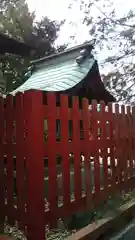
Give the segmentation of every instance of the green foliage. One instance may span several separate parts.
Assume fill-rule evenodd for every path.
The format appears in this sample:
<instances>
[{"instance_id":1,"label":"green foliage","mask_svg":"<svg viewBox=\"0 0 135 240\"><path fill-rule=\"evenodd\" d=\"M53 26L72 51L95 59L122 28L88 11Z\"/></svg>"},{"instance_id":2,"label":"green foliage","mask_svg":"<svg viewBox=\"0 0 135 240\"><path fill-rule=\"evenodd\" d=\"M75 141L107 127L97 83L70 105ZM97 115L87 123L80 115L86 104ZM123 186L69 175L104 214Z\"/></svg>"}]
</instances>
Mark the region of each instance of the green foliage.
<instances>
[{"instance_id":1,"label":"green foliage","mask_svg":"<svg viewBox=\"0 0 135 240\"><path fill-rule=\"evenodd\" d=\"M95 53L101 60L101 56L103 56L101 62L99 62L102 68L103 76L103 80L106 86L114 95L117 99L119 101L134 103L135 101L135 93L133 89L135 82L135 58L134 60L135 52L135 9L131 9L124 14L120 14L118 16L116 7L111 0L108 1L104 0L82 0L78 1L76 0L72 0L72 4L70 7L71 9L74 2L80 4L80 8L84 13L83 23L88 26L90 37L96 39L96 44ZM108 57L104 53L108 52ZM128 8L128 1L127 6Z\"/></svg>"},{"instance_id":2,"label":"green foliage","mask_svg":"<svg viewBox=\"0 0 135 240\"><path fill-rule=\"evenodd\" d=\"M24 58L19 56L9 55L0 56L0 70L3 75L4 79L6 82L6 89L3 91L9 92L11 91L20 85L25 81L24 74L28 67L31 60L51 54L57 51L63 50L65 46L61 46L60 48L56 49L54 46L55 40L57 39L60 28L63 22L59 23L55 21L52 21L46 17L42 18L40 22L35 22L35 14L30 12L25 0L0 0L0 32L8 34L10 37L14 37L26 43L35 47L35 50L32 55Z\"/></svg>"}]
</instances>

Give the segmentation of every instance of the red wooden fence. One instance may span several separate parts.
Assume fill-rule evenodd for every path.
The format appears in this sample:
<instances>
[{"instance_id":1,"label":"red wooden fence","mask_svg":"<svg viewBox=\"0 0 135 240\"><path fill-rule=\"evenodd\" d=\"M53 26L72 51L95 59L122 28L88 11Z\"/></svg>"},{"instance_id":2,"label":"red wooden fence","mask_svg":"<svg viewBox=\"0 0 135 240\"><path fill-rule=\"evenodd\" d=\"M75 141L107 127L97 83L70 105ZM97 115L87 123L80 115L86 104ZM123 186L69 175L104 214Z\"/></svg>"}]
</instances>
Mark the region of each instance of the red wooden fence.
<instances>
[{"instance_id":1,"label":"red wooden fence","mask_svg":"<svg viewBox=\"0 0 135 240\"><path fill-rule=\"evenodd\" d=\"M68 97L64 95L60 96L60 103L58 107L56 104L56 96L52 93L47 94L46 101L43 101L43 93L39 91L29 91L23 94L19 93L14 97L8 95L6 99L0 98L0 204L0 224L2 230L4 222L5 216L7 216L9 224L13 225L17 221L21 230L24 230L28 240L44 239L45 233L45 225L49 224L51 227L55 227L59 217L65 218L81 210L90 210L93 206L96 207L103 201L107 201L110 195L119 192L123 190L128 191L135 187L135 108L123 106L109 104L105 106L104 102L100 102L100 111L97 111L97 102L93 101L90 109L87 99L82 99L82 105L80 108L78 97L73 97L72 102L72 107L68 105ZM48 210L45 207L46 197L49 204ZM81 154L84 158L84 164L81 163ZM82 177L84 182L84 189L82 189ZM60 196L62 197L61 206L59 203ZM71 198L71 191L75 197ZM60 160L59 165L57 162L58 157ZM108 163L110 163L110 169L108 169ZM70 153L73 157L71 162ZM70 186L72 181L74 186ZM69 128L69 120L70 122L70 131ZM16 185L14 182L16 177Z\"/></svg>"}]
</instances>

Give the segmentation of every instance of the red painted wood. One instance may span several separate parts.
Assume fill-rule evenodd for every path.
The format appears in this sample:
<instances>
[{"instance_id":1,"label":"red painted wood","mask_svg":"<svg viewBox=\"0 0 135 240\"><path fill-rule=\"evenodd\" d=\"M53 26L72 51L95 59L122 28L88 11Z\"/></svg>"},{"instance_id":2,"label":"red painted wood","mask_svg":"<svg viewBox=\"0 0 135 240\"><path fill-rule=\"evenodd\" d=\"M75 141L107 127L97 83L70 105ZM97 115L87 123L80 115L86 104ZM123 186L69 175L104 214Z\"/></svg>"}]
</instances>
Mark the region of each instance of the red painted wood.
<instances>
[{"instance_id":1,"label":"red painted wood","mask_svg":"<svg viewBox=\"0 0 135 240\"><path fill-rule=\"evenodd\" d=\"M135 106L133 106L132 109L132 126L131 124L132 128L132 157L134 167L135 165ZM135 177L135 166L133 169L133 174Z\"/></svg>"},{"instance_id":2,"label":"red painted wood","mask_svg":"<svg viewBox=\"0 0 135 240\"><path fill-rule=\"evenodd\" d=\"M103 172L103 184L104 189L103 193L104 197L104 200L107 200L108 198L109 193L108 192L109 181L108 170L108 149L109 145L108 147L107 134L107 125L106 120L107 122L105 108L105 103L101 101L100 104L101 109L100 112L100 119L101 133L101 137L100 146L101 144L100 148L102 149Z\"/></svg>"},{"instance_id":3,"label":"red painted wood","mask_svg":"<svg viewBox=\"0 0 135 240\"><path fill-rule=\"evenodd\" d=\"M115 157L117 160L116 176L116 183L115 194L118 189L119 191L119 186L121 181L120 174L120 154L119 150L120 152L120 146L119 148L120 144L120 122L119 109L119 105L117 104L115 104L115 129L114 127L115 135Z\"/></svg>"},{"instance_id":4,"label":"red painted wood","mask_svg":"<svg viewBox=\"0 0 135 240\"><path fill-rule=\"evenodd\" d=\"M26 222L25 224L24 211L25 211L24 206L26 199L25 200L26 193L24 193L24 164L25 150L24 131L24 118L23 99L23 94L17 94L16 97L15 115L16 127L16 176L17 194L17 203L18 221L20 229L24 229Z\"/></svg>"},{"instance_id":5,"label":"red painted wood","mask_svg":"<svg viewBox=\"0 0 135 240\"><path fill-rule=\"evenodd\" d=\"M60 154L61 150L61 143L60 142L56 142L56 153L57 155ZM48 143L47 141L45 145L46 147L44 149L44 156L48 156L49 149L48 144ZM74 147L72 143L73 142L69 142L68 146L69 150L69 152L73 152L74 151ZM81 146L80 153L82 151L83 153L84 149L84 140L81 140ZM14 145L13 148L14 150Z\"/></svg>"},{"instance_id":6,"label":"red painted wood","mask_svg":"<svg viewBox=\"0 0 135 240\"><path fill-rule=\"evenodd\" d=\"M123 161L124 163L122 153L123 150L121 146L122 145L124 144L120 142L123 141L122 138L122 136L123 132L122 134L123 125L122 127L123 123L122 118L122 114L119 114L118 117L117 128L118 126L118 140L117 138L118 142L117 144L118 150L119 159L118 163L119 179L119 191L121 192L123 189ZM120 111L120 105L119 107L119 113Z\"/></svg>"},{"instance_id":7,"label":"red painted wood","mask_svg":"<svg viewBox=\"0 0 135 240\"><path fill-rule=\"evenodd\" d=\"M70 168L69 153L69 149L68 132L68 120L69 116L68 111L68 96L62 95L61 94L60 101L60 112L61 130L61 146L62 164L62 173L63 179L62 177L63 197L65 214L70 211Z\"/></svg>"},{"instance_id":8,"label":"red painted wood","mask_svg":"<svg viewBox=\"0 0 135 240\"><path fill-rule=\"evenodd\" d=\"M60 107L56 107L56 99L54 94L48 94L47 99L48 105L43 107L42 100L42 92L31 91L24 94L24 98L21 94L17 95L15 108L12 107L12 97L8 97L5 117L7 121L7 144L6 149L0 147L0 157L3 158L3 150L7 153L8 161L8 174L7 179L8 195L8 205L7 212L11 223L17 218L20 223L20 228L24 228L25 222L28 227L28 240L35 239L44 239L44 224L49 223L52 227L56 226L57 218L62 217L69 216L79 211L90 210L92 205L98 206L102 200L107 200L109 193L117 193L117 191L125 190L134 186L134 178L128 180L126 162L128 158L130 161L129 174L130 178L134 174L133 163L135 159L135 117L134 108L132 116L128 107L126 116L125 113L125 108L123 105L121 115L119 112L119 104L115 108L116 113L112 113L112 104L108 104L108 112L105 112L105 104L101 102L101 111L97 113L97 102L93 100L92 107L92 112L88 111L88 101L84 98L83 103L82 115L78 106L78 98L74 97L72 110L68 110L68 101L67 96L61 96ZM57 175L56 156L61 154L62 158L63 191L64 203L63 207L58 208L58 188ZM48 168L49 176L49 194L48 198L50 211L44 213L44 156L48 156L49 162ZM70 173L69 152L73 152L75 159L75 201L70 203ZM18 209L13 211L13 152L16 152L17 184L17 201ZM85 163L86 177L85 181L86 187L86 197L81 197L81 177L80 152L84 152L85 158L84 165ZM27 214L24 213L23 184L24 164L24 155L26 158L27 180ZM90 177L90 157L93 153L94 159L94 172L95 194L92 193ZM101 182L100 175L99 155L103 157L104 181L104 190L100 189ZM56 143L56 118L61 120L61 138L59 143ZM73 140L70 144L68 141L68 121L70 118L73 122ZM43 128L44 118L48 120L48 142L44 144ZM110 155L111 159L112 177L111 182L109 182L107 168L107 156ZM16 146L12 143L13 125L12 119L16 120ZM84 132L84 140L80 140L80 119L83 120ZM92 140L89 139L89 120L91 120L91 130ZM25 119L26 135L26 140L23 139L24 123ZM98 140L97 134L98 126L101 128L101 135ZM106 129L106 121L109 121L109 134ZM115 168L115 157L118 158L118 166ZM2 216L0 216L0 221L3 222L4 211ZM4 127L0 131L0 136L3 135ZM0 179L0 189L4 189L1 183L1 174ZM0 115L1 124L3 124L3 117ZM24 106L21 105L22 97L24 100ZM110 153L106 152L108 147L110 148ZM119 184L115 184L117 179L119 179ZM124 172L124 183L123 180L122 172ZM0 112L2 107L0 102ZM99 154L99 149L103 150ZM111 183L111 188L107 185ZM2 199L0 203L4 204ZM100 120L100 124L96 123ZM0 164L3 164L1 160Z\"/></svg>"},{"instance_id":9,"label":"red painted wood","mask_svg":"<svg viewBox=\"0 0 135 240\"><path fill-rule=\"evenodd\" d=\"M5 184L4 179L5 181L4 174L4 149L3 145L4 135L4 101L2 97L0 97L0 231L3 232L4 230L4 204L5 206L4 201L4 190Z\"/></svg>"},{"instance_id":10,"label":"red painted wood","mask_svg":"<svg viewBox=\"0 0 135 240\"><path fill-rule=\"evenodd\" d=\"M87 99L83 99L83 111L82 116L84 128L84 158L85 156L84 163L86 176L85 180L86 190L86 209L89 210L92 208L92 190L90 174L91 167L90 165L91 147L91 140L89 140L89 129L90 113L88 109L88 101Z\"/></svg>"},{"instance_id":11,"label":"red painted wood","mask_svg":"<svg viewBox=\"0 0 135 240\"><path fill-rule=\"evenodd\" d=\"M94 160L94 177L95 193L95 201L94 203L96 207L99 203L100 199L100 171L99 154L99 149L97 133L98 131L97 121L100 119L98 119L97 106L97 101L93 100L92 103L92 132L93 140L93 144L94 150L93 148Z\"/></svg>"},{"instance_id":12,"label":"red painted wood","mask_svg":"<svg viewBox=\"0 0 135 240\"><path fill-rule=\"evenodd\" d=\"M44 239L44 150L43 152L44 144L44 136L43 125L44 121L43 112L42 96L42 92L38 91L29 91L24 93L24 113L26 132L26 149L25 154L26 158L27 182L27 239L30 240Z\"/></svg>"},{"instance_id":13,"label":"red painted wood","mask_svg":"<svg viewBox=\"0 0 135 240\"><path fill-rule=\"evenodd\" d=\"M7 195L8 213L8 221L11 225L14 224L14 216L13 209L14 211L13 204L13 195L14 197L13 188L14 184L13 167L13 158L12 147L13 127L13 107L12 102L13 104L13 100L12 96L7 96L7 97L5 101L6 105L6 110L5 108L6 114L5 112L6 122L6 139L7 145L6 143L7 161Z\"/></svg>"},{"instance_id":14,"label":"red painted wood","mask_svg":"<svg viewBox=\"0 0 135 240\"><path fill-rule=\"evenodd\" d=\"M115 137L114 133L115 129L115 114L113 112L113 108L112 103L109 103L108 106L108 111L109 127L109 131L110 147L110 156L111 160L110 162L112 174L111 180L111 184L110 193L113 194L115 193L116 185L116 167L117 169L116 165L115 156L116 158L115 153L115 149L114 151L115 145Z\"/></svg>"},{"instance_id":15,"label":"red painted wood","mask_svg":"<svg viewBox=\"0 0 135 240\"><path fill-rule=\"evenodd\" d=\"M73 129L73 144L74 162L74 171L75 189L75 196L76 204L79 204L79 202L81 198L81 168L80 155L81 151L80 150L81 146L80 141L80 119L79 106L78 97L73 97L72 113Z\"/></svg>"},{"instance_id":16,"label":"red painted wood","mask_svg":"<svg viewBox=\"0 0 135 240\"><path fill-rule=\"evenodd\" d=\"M132 121L131 116L132 118L131 113L131 107L129 106L127 106L127 114L128 130L128 148L129 164L129 174L130 180L133 176L133 166L132 151ZM133 187L131 184L131 188Z\"/></svg>"},{"instance_id":17,"label":"red painted wood","mask_svg":"<svg viewBox=\"0 0 135 240\"><path fill-rule=\"evenodd\" d=\"M122 137L123 133L123 127L122 114L118 114L117 127L118 131L117 144L117 150L119 158L118 164L119 178L119 191L121 192L123 189L123 161L124 163L123 158L123 153L122 155L123 148L121 146L123 145L123 141ZM119 113L120 111L120 105L119 107Z\"/></svg>"},{"instance_id":18,"label":"red painted wood","mask_svg":"<svg viewBox=\"0 0 135 240\"><path fill-rule=\"evenodd\" d=\"M47 115L48 114L47 118L48 120L48 168L49 182L48 180L49 186L48 185L49 190L49 194L48 198L49 202L49 207L50 209L52 222L51 223L51 227L56 227L55 224L56 224L55 220L57 216L56 217L56 213L58 206L58 186L57 175L56 156L56 97L53 93L49 93L47 96L48 111Z\"/></svg>"},{"instance_id":19,"label":"red painted wood","mask_svg":"<svg viewBox=\"0 0 135 240\"><path fill-rule=\"evenodd\" d=\"M7 236L0 236L0 240L12 240L14 239Z\"/></svg>"},{"instance_id":20,"label":"red painted wood","mask_svg":"<svg viewBox=\"0 0 135 240\"><path fill-rule=\"evenodd\" d=\"M131 132L130 130L131 134L131 150L132 162L133 166L132 171L132 178L134 175L135 170L134 167L134 161L135 157L134 146L134 136L135 132L134 127L135 122L134 121L134 109L132 106L131 111ZM133 186L134 188L134 185Z\"/></svg>"},{"instance_id":21,"label":"red painted wood","mask_svg":"<svg viewBox=\"0 0 135 240\"><path fill-rule=\"evenodd\" d=\"M122 114L121 121L121 126L120 130L122 131L120 131L121 139L121 167L122 181L124 181L124 186L126 191L126 188L128 191L128 169L127 165L128 161L127 161L129 157L128 155L129 143L129 137L126 138L126 131L128 127L126 119L127 118L125 110L125 106L123 104L121 107L121 116Z\"/></svg>"}]
</instances>

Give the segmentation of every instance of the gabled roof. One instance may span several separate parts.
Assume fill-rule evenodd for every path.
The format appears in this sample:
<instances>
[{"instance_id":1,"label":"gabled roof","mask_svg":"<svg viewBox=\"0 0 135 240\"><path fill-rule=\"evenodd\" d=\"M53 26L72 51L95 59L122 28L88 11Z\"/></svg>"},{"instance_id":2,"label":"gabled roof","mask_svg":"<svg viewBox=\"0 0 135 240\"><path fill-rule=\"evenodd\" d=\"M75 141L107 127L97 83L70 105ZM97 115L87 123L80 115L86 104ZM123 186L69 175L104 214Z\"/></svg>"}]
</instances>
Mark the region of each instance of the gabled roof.
<instances>
[{"instance_id":1,"label":"gabled roof","mask_svg":"<svg viewBox=\"0 0 135 240\"><path fill-rule=\"evenodd\" d=\"M95 61L92 55L91 54L92 47L91 43L87 43L89 44L84 44L74 48L72 48L61 53L56 54L49 57L44 58L31 62L36 66L36 70L24 84L14 91L14 93L18 92L19 91L25 91L31 89L41 90L46 91L64 91L68 89L72 88L85 78L85 77L88 73L92 67ZM82 62L78 63L76 59L80 56L80 51L84 49L88 49L88 55L84 58Z\"/></svg>"},{"instance_id":2,"label":"gabled roof","mask_svg":"<svg viewBox=\"0 0 135 240\"><path fill-rule=\"evenodd\" d=\"M43 62L48 62L49 60L53 60L57 59L58 62L58 58L61 59L58 57L64 57L66 60L71 54L71 53L80 51L84 49L88 49L90 53L94 47L93 47L95 40L91 40L93 41L86 42L84 43L71 48L67 48L67 49L61 52L53 54L47 57L43 57L39 59L32 61L30 62L33 63L39 64Z\"/></svg>"},{"instance_id":3,"label":"gabled roof","mask_svg":"<svg viewBox=\"0 0 135 240\"><path fill-rule=\"evenodd\" d=\"M10 53L11 54L21 55L22 56L29 55L31 50L35 48L24 43L13 38L8 37L6 34L4 34L0 33L0 54Z\"/></svg>"},{"instance_id":4,"label":"gabled roof","mask_svg":"<svg viewBox=\"0 0 135 240\"><path fill-rule=\"evenodd\" d=\"M22 85L11 93L15 94L18 92L23 92L29 90L37 90L48 91L52 92L65 93L69 95L75 95L84 96L88 98L89 100L94 98L98 100L104 100L107 102L112 101L116 101L111 95L105 88L103 83L101 80L100 76L97 62L94 58L91 52L93 48L93 42L89 42L67 50L63 52L31 62L33 66L25 75L28 80Z\"/></svg>"}]
</instances>

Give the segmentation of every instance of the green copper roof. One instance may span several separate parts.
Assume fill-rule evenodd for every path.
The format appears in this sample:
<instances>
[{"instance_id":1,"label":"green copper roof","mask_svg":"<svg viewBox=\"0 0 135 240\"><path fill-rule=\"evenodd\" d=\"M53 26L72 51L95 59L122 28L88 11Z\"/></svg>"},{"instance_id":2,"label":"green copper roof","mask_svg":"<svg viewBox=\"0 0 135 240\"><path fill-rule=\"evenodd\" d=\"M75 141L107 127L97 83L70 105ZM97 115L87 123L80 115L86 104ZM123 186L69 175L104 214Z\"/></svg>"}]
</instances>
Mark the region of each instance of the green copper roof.
<instances>
[{"instance_id":1,"label":"green copper roof","mask_svg":"<svg viewBox=\"0 0 135 240\"><path fill-rule=\"evenodd\" d=\"M14 94L18 92L23 92L31 89L47 91L62 91L67 90L73 87L78 84L78 83L84 79L91 69L95 61L91 54L90 55L91 49L90 51L82 60L78 62L77 60L81 55L80 49L81 50L86 50L82 44L83 48L79 47L74 49L66 51L66 52L61 54L57 54L52 57L47 58L40 61L35 61L36 69L26 82L21 86L11 93L13 93Z\"/></svg>"}]
</instances>

